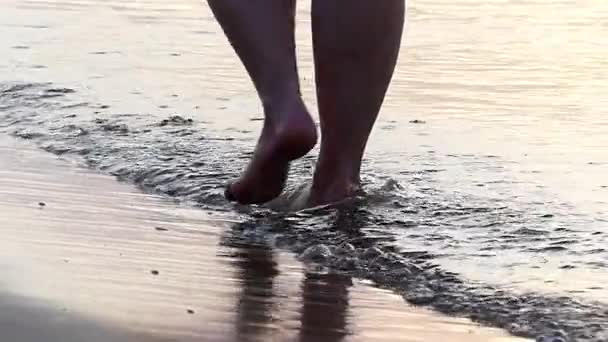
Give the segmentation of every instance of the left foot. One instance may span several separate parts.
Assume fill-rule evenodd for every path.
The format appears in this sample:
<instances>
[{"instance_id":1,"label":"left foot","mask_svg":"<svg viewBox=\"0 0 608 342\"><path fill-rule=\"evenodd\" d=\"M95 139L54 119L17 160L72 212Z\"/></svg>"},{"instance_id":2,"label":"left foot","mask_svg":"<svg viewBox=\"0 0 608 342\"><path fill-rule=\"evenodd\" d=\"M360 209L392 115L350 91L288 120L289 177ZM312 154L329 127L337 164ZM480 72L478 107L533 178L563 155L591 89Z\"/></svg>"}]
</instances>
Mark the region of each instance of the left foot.
<instances>
[{"instance_id":1,"label":"left foot","mask_svg":"<svg viewBox=\"0 0 608 342\"><path fill-rule=\"evenodd\" d=\"M317 140L316 125L304 106L301 102L276 117L276 122L267 119L255 150L254 155L247 168L241 177L227 187L225 194L228 200L236 201L242 204L257 204L267 202L277 197L283 190L287 177L290 162L303 156L313 148Z\"/></svg>"}]
</instances>

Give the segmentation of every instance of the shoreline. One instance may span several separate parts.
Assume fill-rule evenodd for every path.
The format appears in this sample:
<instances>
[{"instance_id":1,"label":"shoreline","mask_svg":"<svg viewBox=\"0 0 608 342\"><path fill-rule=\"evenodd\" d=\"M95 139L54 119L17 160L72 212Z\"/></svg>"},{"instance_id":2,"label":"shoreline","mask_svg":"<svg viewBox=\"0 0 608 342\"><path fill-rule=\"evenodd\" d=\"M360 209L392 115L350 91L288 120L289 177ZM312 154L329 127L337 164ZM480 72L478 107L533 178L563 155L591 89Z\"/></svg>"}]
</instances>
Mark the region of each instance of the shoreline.
<instances>
[{"instance_id":1,"label":"shoreline","mask_svg":"<svg viewBox=\"0 0 608 342\"><path fill-rule=\"evenodd\" d=\"M496 329L481 327L466 319L452 318L405 304L400 296L368 286L364 282L341 275L312 271L288 253L240 235L231 229L232 223L202 210L181 206L160 197L140 193L110 177L82 168L39 150L30 144L10 138L0 138L1 157L4 168L0 170L1 208L4 214L0 220L4 238L0 250L0 267L4 275L2 280L3 300L12 309L5 313L28 322L28 329L11 323L7 316L0 316L0 324L15 342L34 341L41 336L51 336L49 342L69 341L74 336L86 336L87 341L188 341L203 338L207 341L265 340L269 338L308 341L344 339L350 341L392 341L395 336L409 336L404 341L439 341L446 337L453 341L526 341Z\"/></svg>"}]
</instances>

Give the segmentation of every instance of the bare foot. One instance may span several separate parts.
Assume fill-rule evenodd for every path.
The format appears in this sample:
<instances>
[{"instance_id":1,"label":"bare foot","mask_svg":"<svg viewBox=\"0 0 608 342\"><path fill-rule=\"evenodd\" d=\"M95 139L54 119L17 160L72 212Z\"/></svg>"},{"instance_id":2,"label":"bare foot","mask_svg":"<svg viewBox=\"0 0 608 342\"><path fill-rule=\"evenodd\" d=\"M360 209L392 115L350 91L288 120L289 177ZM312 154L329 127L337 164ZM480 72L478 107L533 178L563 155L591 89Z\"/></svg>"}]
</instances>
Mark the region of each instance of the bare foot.
<instances>
[{"instance_id":1,"label":"bare foot","mask_svg":"<svg viewBox=\"0 0 608 342\"><path fill-rule=\"evenodd\" d=\"M320 187L313 183L311 187L307 203L307 207L314 207L324 205L337 203L350 198L363 194L363 191L359 183L352 183L344 181L340 181L327 186Z\"/></svg>"},{"instance_id":2,"label":"bare foot","mask_svg":"<svg viewBox=\"0 0 608 342\"><path fill-rule=\"evenodd\" d=\"M267 118L253 156L247 168L238 180L228 186L225 193L226 199L244 204L256 204L268 202L281 194L286 182L290 162L303 156L313 148L317 141L317 131L313 120L302 103L295 108L292 108L274 122Z\"/></svg>"},{"instance_id":3,"label":"bare foot","mask_svg":"<svg viewBox=\"0 0 608 342\"><path fill-rule=\"evenodd\" d=\"M328 205L338 204L364 194L364 192L358 184L337 183L326 187L319 187L312 184L305 184L298 187L273 201L268 204L269 208L279 211L296 211Z\"/></svg>"}]
</instances>

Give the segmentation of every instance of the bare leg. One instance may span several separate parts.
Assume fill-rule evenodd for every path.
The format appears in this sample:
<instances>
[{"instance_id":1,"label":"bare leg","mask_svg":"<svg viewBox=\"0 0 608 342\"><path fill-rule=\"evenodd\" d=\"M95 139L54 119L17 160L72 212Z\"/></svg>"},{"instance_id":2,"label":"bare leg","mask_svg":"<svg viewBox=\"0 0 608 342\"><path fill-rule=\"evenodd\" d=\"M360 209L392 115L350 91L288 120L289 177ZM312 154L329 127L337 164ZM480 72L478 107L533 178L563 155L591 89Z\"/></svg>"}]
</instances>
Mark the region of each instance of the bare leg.
<instances>
[{"instance_id":1,"label":"bare leg","mask_svg":"<svg viewBox=\"0 0 608 342\"><path fill-rule=\"evenodd\" d=\"M312 16L317 88L322 135L321 150L314 177L309 201L311 205L323 204L339 200L360 191L360 167L367 141L378 114L393 73L399 52L404 22L405 6L404 0L313 0Z\"/></svg>"},{"instance_id":2,"label":"bare leg","mask_svg":"<svg viewBox=\"0 0 608 342\"><path fill-rule=\"evenodd\" d=\"M242 176L227 188L226 195L228 199L244 203L261 203L269 201L281 193L287 177L289 162L303 156L313 148L317 139L316 127L301 98L296 64L294 31L295 19L295 0L208 0L211 8L248 72L257 90L263 105L265 116L264 126L252 159Z\"/></svg>"}]
</instances>

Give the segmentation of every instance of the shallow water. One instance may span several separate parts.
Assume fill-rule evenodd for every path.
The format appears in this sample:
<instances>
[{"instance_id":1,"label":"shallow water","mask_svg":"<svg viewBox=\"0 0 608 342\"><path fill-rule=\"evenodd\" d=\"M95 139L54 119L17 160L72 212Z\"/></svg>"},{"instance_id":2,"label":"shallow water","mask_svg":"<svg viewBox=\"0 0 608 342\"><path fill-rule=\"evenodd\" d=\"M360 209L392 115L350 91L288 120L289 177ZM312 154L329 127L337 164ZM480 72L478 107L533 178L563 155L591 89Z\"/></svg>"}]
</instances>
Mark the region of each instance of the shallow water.
<instances>
[{"instance_id":1,"label":"shallow water","mask_svg":"<svg viewBox=\"0 0 608 342\"><path fill-rule=\"evenodd\" d=\"M402 253L435 263L474 284L491 284L514 293L536 292L543 296L562 296L586 302L599 301L602 308L608 299L606 263L608 188L608 103L606 99L608 66L605 62L608 4L591 0L573 6L566 2L473 1L427 1L410 2L406 39L396 75L369 146L364 177L371 194L359 212L338 223L322 216L294 224L317 231L333 227L357 227L361 236L398 248ZM195 1L150 1L70 2L20 1L6 4L0 16L3 61L0 66L4 81L0 87L0 128L21 137L35 140L52 153L78 155L86 164L134 182L147 190L197 202L201 206L225 212L235 209L221 198L222 186L244 166L259 128L260 109L249 81L205 5ZM314 109L308 3L300 3L298 40L305 98ZM295 165L292 176L294 185L309 180L314 159L310 157ZM237 207L243 220L248 220L250 209ZM175 114L194 119L162 121Z\"/></svg>"}]
</instances>

